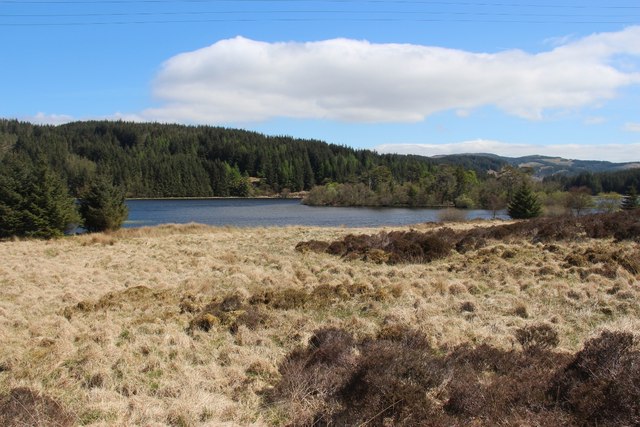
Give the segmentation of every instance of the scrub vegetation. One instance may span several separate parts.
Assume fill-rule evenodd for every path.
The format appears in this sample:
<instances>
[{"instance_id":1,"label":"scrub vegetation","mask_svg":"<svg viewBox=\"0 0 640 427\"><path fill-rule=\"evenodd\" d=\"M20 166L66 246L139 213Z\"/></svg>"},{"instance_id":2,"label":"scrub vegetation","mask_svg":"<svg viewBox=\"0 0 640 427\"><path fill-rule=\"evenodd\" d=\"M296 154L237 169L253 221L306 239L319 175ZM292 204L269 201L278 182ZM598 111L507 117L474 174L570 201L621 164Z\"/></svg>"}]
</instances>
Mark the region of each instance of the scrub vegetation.
<instances>
[{"instance_id":1,"label":"scrub vegetation","mask_svg":"<svg viewBox=\"0 0 640 427\"><path fill-rule=\"evenodd\" d=\"M168 425L172 426L225 425L435 425L637 425L640 419L640 357L637 332L640 328L639 216L636 210L601 216L587 216L508 222L467 222L378 229L296 227L243 229L190 224L131 229L46 240L14 240L0 242L0 425L38 425Z\"/></svg>"}]
</instances>

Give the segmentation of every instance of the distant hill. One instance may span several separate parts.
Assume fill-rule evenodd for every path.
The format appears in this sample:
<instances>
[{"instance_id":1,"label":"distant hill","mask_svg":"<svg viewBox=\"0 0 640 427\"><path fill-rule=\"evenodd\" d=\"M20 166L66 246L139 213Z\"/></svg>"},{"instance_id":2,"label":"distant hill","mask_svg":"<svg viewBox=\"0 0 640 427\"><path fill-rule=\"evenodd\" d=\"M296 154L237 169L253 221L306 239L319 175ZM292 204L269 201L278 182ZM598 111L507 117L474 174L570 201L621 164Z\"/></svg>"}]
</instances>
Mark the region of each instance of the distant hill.
<instances>
[{"instance_id":1,"label":"distant hill","mask_svg":"<svg viewBox=\"0 0 640 427\"><path fill-rule=\"evenodd\" d=\"M438 162L456 164L462 165L466 168L477 170L477 167L498 170L504 165L508 165L525 168L531 168L535 177L539 179L556 175L574 176L583 173L591 173L614 172L631 169L640 168L640 162L616 163L605 161L567 159L559 157L554 157L537 155L533 155L521 157L505 157L487 153L476 153L472 154L462 154L439 156L433 156Z\"/></svg>"},{"instance_id":2,"label":"distant hill","mask_svg":"<svg viewBox=\"0 0 640 427\"><path fill-rule=\"evenodd\" d=\"M467 169L475 171L480 176L486 175L488 171L497 171L507 165L512 165L507 159L499 156L491 154L456 154L454 155L437 156L429 157L434 160L439 164L443 164L455 166L461 166Z\"/></svg>"}]
</instances>

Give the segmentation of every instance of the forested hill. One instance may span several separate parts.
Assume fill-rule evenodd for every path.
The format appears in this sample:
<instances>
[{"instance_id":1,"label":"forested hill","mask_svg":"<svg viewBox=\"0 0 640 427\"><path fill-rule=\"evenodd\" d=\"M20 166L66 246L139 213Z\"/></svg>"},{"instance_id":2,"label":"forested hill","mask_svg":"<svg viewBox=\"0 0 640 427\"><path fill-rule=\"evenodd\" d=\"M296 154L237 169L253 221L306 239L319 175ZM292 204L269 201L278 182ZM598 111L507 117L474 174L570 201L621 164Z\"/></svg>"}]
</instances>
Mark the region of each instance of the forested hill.
<instances>
[{"instance_id":1,"label":"forested hill","mask_svg":"<svg viewBox=\"0 0 640 427\"><path fill-rule=\"evenodd\" d=\"M593 194L614 192L624 194L632 188L640 189L640 168L633 168L619 171L594 173L585 172L574 176L558 175L545 178L545 183L559 183L561 188L566 189L584 187L588 188Z\"/></svg>"},{"instance_id":2,"label":"forested hill","mask_svg":"<svg viewBox=\"0 0 640 427\"><path fill-rule=\"evenodd\" d=\"M581 174L592 174L622 171L640 168L640 163L636 162L620 163L614 163L606 161L582 160L535 155L520 157L507 157L484 153L478 154L462 154L438 156L437 159L442 163L447 163L461 165L467 168L473 169L480 173L485 172L490 169L497 171L507 165L531 170L533 176L540 179L560 175L569 177Z\"/></svg>"},{"instance_id":3,"label":"forested hill","mask_svg":"<svg viewBox=\"0 0 640 427\"><path fill-rule=\"evenodd\" d=\"M369 150L359 150L314 140L304 140L283 136L267 136L254 132L216 127L104 121L76 122L58 126L42 126L10 120L0 120L0 158L7 157L7 153L34 162L44 159L56 172L66 179L73 194L78 194L96 174L110 176L115 184L124 186L129 197L154 197L245 196L250 193L267 194L285 189L292 191L308 190L315 185L330 182L363 182L371 178L371 174L380 166L387 166L396 182L416 181L435 172L437 160L424 157L387 154L381 155ZM259 185L257 180L248 177L260 178Z\"/></svg>"}]
</instances>

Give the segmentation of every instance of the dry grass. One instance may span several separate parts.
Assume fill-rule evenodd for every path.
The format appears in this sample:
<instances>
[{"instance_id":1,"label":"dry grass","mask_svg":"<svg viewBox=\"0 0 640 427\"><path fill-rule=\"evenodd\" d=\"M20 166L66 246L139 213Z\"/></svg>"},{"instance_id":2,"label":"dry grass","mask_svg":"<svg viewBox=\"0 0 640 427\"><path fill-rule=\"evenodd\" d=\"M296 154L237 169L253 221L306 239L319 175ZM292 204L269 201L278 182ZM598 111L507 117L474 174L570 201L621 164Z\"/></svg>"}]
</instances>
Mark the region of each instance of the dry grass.
<instances>
[{"instance_id":1,"label":"dry grass","mask_svg":"<svg viewBox=\"0 0 640 427\"><path fill-rule=\"evenodd\" d=\"M240 229L187 225L137 229L49 241L0 241L0 400L19 390L34 390L46 402L59 403L78 425L282 425L292 421L290 412L283 406L264 398L280 379L279 366L293 350L306 346L316 330L339 327L358 341L407 326L427 336L432 348L448 349L463 344L488 344L507 351L519 345L515 332L532 325L550 324L558 334L558 350L575 352L603 329L640 331L638 242L584 239L574 242L534 243L514 237L507 242L489 241L480 249L450 255L427 264L388 265L358 260L349 261L327 254L294 251L297 242L315 240L329 242L353 233L354 229L301 227ZM455 229L469 228L477 222L449 225ZM379 229L361 229L356 233L377 234ZM413 228L432 231L435 225L422 225Z\"/></svg>"}]
</instances>

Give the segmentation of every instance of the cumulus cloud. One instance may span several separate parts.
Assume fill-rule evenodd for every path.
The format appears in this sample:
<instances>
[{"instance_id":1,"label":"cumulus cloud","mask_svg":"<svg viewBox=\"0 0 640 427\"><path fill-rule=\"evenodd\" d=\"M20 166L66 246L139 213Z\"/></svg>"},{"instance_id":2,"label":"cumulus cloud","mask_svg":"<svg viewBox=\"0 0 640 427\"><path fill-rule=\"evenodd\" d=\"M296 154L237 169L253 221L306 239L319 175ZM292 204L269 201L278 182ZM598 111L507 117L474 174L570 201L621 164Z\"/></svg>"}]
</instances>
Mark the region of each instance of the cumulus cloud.
<instances>
[{"instance_id":1,"label":"cumulus cloud","mask_svg":"<svg viewBox=\"0 0 640 427\"><path fill-rule=\"evenodd\" d=\"M523 144L515 144L498 141L479 139L454 143L436 144L388 144L376 146L375 150L381 153L414 154L426 156L433 156L453 154L488 153L509 157L519 157L533 155L541 155L553 157L562 157L568 159L593 160L604 160L614 162L627 162L640 161L640 143L620 144L584 145L574 144L545 145Z\"/></svg>"},{"instance_id":2,"label":"cumulus cloud","mask_svg":"<svg viewBox=\"0 0 640 427\"><path fill-rule=\"evenodd\" d=\"M457 110L463 115L481 106L494 106L509 114L529 119L541 119L548 111L566 111L599 104L614 97L622 87L640 83L640 73L629 67L616 66L614 59L620 55L637 61L640 54L640 26L633 26L618 32L602 33L571 41L547 51L533 54L518 50L485 53L411 44L376 44L361 40L337 39L314 42L290 42L268 43L239 37L219 41L208 47L174 56L164 63L153 84L153 90L159 106L143 111L142 116L153 120L208 123L257 121L277 117L327 119L351 122L418 122L434 113L447 110Z\"/></svg>"}]
</instances>

